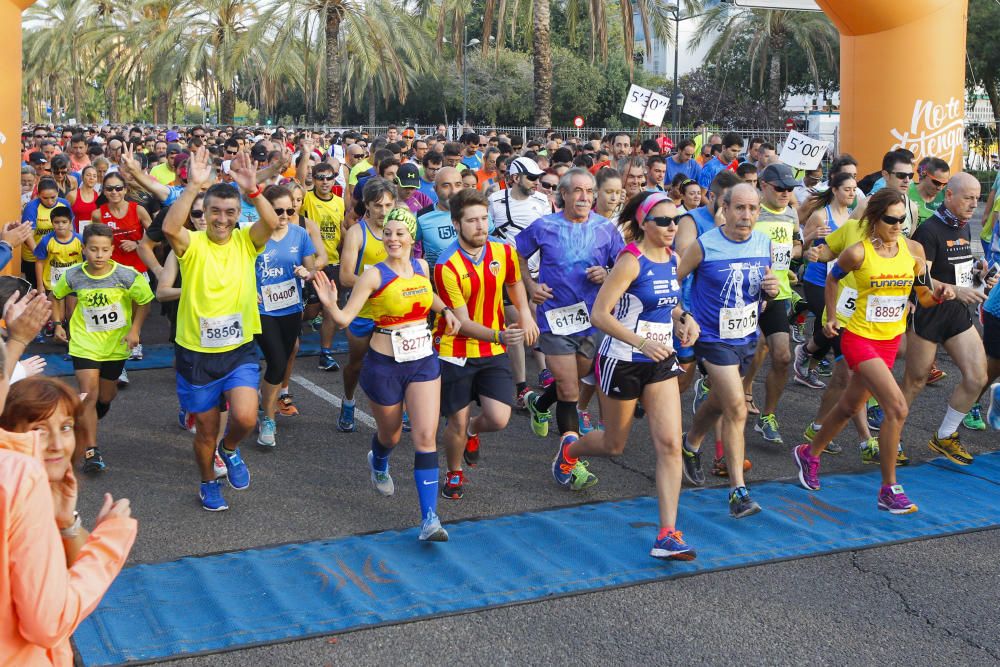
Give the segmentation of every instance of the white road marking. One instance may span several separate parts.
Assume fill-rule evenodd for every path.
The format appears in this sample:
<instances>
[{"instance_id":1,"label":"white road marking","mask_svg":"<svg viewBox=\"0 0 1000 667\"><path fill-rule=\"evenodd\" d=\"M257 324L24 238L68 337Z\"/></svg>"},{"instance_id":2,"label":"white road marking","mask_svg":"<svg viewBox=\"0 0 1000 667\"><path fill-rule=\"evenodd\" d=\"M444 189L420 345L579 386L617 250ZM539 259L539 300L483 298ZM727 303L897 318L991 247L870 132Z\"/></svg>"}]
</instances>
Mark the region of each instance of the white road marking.
<instances>
[{"instance_id":1,"label":"white road marking","mask_svg":"<svg viewBox=\"0 0 1000 667\"><path fill-rule=\"evenodd\" d=\"M307 379L297 375L292 375L291 380L302 386L313 394L337 408L341 407L342 403L342 399ZM360 422L373 430L376 430L376 422L372 416L357 409L355 411L355 418L356 422Z\"/></svg>"}]
</instances>

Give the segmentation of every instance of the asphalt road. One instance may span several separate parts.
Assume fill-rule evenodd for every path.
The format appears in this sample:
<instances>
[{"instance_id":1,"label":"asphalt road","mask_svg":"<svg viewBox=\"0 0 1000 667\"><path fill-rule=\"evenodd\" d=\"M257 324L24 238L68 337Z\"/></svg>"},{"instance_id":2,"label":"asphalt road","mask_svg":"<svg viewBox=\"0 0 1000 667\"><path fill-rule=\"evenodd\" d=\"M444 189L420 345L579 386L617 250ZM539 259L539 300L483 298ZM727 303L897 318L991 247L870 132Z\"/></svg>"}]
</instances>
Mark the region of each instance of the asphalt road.
<instances>
[{"instance_id":1,"label":"asphalt road","mask_svg":"<svg viewBox=\"0 0 1000 667\"><path fill-rule=\"evenodd\" d=\"M715 573L578 596L163 663L179 666L385 664L541 664L546 663L615 664L660 662L670 664L971 664L1000 663L1000 636L995 592L1000 586L995 554L1000 552L1000 533L996 530ZM368 482L365 459L372 431L363 425L356 434L340 434L334 428L337 412L328 401L297 384L292 385L302 416L279 419L278 448L268 452L244 442L244 454L254 478L249 491L226 491L231 510L219 514L201 511L197 497L198 476L191 455L191 437L177 427L173 371L164 370L130 372L131 381L101 424L100 443L110 470L82 481L80 509L91 523L105 491L130 498L141 528L129 564L175 559L184 556L414 526L419 516L411 479L412 457L405 439L392 461L398 491L392 499L379 499ZM653 455L645 420L636 421L629 447L621 458L590 463L601 483L578 495L554 485L548 469L557 441L532 436L526 416L518 412L505 432L483 436L483 463L470 473L464 500L439 502L443 521L527 511L574 503L652 494ZM749 482L792 477L794 470L789 453L817 408L819 392L789 383L777 413L787 445L768 445L747 426L748 455L754 463ZM950 375L917 398L902 437L913 462L933 458L925 443L939 421L959 374L943 354L938 365ZM297 376L334 395L342 395L340 374L317 371L314 357L298 360ZM862 471L851 428L847 427L844 455L824 457L823 473ZM995 449L1000 442L995 432L962 434L973 455ZM164 319L154 314L144 335L148 344L165 340ZM684 426L690 425L690 393L684 397ZM763 401L763 373L755 387L758 403ZM367 409L359 391L359 410Z\"/></svg>"}]
</instances>

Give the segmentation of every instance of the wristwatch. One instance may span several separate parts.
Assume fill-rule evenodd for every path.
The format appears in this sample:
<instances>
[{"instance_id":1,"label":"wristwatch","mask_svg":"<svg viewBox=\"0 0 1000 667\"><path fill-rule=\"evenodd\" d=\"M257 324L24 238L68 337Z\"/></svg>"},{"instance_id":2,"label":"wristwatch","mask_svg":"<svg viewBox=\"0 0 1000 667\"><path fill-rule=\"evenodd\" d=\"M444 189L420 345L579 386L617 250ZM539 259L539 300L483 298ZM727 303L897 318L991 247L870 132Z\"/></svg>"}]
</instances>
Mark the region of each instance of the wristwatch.
<instances>
[{"instance_id":1,"label":"wristwatch","mask_svg":"<svg viewBox=\"0 0 1000 667\"><path fill-rule=\"evenodd\" d=\"M66 528L60 529L61 536L65 539L72 539L78 536L82 527L82 521L78 510L74 510L73 515L74 519L72 524Z\"/></svg>"}]
</instances>

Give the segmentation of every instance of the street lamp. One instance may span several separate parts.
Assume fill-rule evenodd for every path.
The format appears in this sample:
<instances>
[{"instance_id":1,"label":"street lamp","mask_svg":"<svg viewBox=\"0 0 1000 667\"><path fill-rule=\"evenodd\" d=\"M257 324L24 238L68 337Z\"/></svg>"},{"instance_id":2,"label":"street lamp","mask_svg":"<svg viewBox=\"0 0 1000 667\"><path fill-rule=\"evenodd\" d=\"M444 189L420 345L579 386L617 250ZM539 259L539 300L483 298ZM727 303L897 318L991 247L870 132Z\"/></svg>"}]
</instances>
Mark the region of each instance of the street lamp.
<instances>
[{"instance_id":1,"label":"street lamp","mask_svg":"<svg viewBox=\"0 0 1000 667\"><path fill-rule=\"evenodd\" d=\"M673 16L675 24L674 47L674 75L673 86L671 96L671 105L672 109L671 122L674 129L678 127L680 120L680 108L683 104L683 96L680 91L678 83L679 75L679 46L680 36L679 34L681 21L699 17L705 12L681 17L680 0L673 0L667 4L667 9Z\"/></svg>"},{"instance_id":2,"label":"street lamp","mask_svg":"<svg viewBox=\"0 0 1000 667\"><path fill-rule=\"evenodd\" d=\"M462 116L463 134L467 125L467 54L463 52L462 64L463 86L463 111ZM472 40L468 40L465 46L466 49L474 47L481 43L479 39L473 38ZM463 38L467 38L467 27L464 31Z\"/></svg>"},{"instance_id":3,"label":"street lamp","mask_svg":"<svg viewBox=\"0 0 1000 667\"><path fill-rule=\"evenodd\" d=\"M684 97L683 93L678 89L674 98L674 103L677 109L677 123L679 124L681 120L682 113L684 102Z\"/></svg>"}]
</instances>

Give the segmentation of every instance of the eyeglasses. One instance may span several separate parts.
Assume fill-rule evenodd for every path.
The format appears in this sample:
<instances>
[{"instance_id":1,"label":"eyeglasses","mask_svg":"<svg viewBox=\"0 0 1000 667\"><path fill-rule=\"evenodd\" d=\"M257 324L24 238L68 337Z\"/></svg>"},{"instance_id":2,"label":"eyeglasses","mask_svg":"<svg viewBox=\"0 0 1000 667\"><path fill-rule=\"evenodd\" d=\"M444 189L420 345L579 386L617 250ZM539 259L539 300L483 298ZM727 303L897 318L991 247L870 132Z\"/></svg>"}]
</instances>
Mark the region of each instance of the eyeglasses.
<instances>
[{"instance_id":1,"label":"eyeglasses","mask_svg":"<svg viewBox=\"0 0 1000 667\"><path fill-rule=\"evenodd\" d=\"M36 134L32 136L36 139L43 139L47 136L43 134Z\"/></svg>"},{"instance_id":2,"label":"eyeglasses","mask_svg":"<svg viewBox=\"0 0 1000 667\"><path fill-rule=\"evenodd\" d=\"M930 179L934 186L938 187L939 188L943 188L947 186L947 182L946 181L942 181L932 178L930 178Z\"/></svg>"},{"instance_id":3,"label":"eyeglasses","mask_svg":"<svg viewBox=\"0 0 1000 667\"><path fill-rule=\"evenodd\" d=\"M313 181L320 181L324 182L329 181L334 181L336 176L330 175L318 175L313 177Z\"/></svg>"},{"instance_id":4,"label":"eyeglasses","mask_svg":"<svg viewBox=\"0 0 1000 667\"><path fill-rule=\"evenodd\" d=\"M888 215L884 215L881 217L881 221L887 224L892 225L902 225L906 219L906 215L902 216L896 217Z\"/></svg>"},{"instance_id":5,"label":"eyeglasses","mask_svg":"<svg viewBox=\"0 0 1000 667\"><path fill-rule=\"evenodd\" d=\"M659 216L655 217L650 217L646 218L646 221L652 221L659 227L676 226L678 222L676 217L668 216Z\"/></svg>"},{"instance_id":6,"label":"eyeglasses","mask_svg":"<svg viewBox=\"0 0 1000 667\"><path fill-rule=\"evenodd\" d=\"M292 218L296 213L296 209L292 208L275 208L274 211L279 216L285 215Z\"/></svg>"},{"instance_id":7,"label":"eyeglasses","mask_svg":"<svg viewBox=\"0 0 1000 667\"><path fill-rule=\"evenodd\" d=\"M109 192L122 192L127 189L125 185L121 185L113 186L109 185L103 187L104 191Z\"/></svg>"},{"instance_id":8,"label":"eyeglasses","mask_svg":"<svg viewBox=\"0 0 1000 667\"><path fill-rule=\"evenodd\" d=\"M189 214L191 218L196 219L201 219L204 215L204 211L202 210L191 210Z\"/></svg>"},{"instance_id":9,"label":"eyeglasses","mask_svg":"<svg viewBox=\"0 0 1000 667\"><path fill-rule=\"evenodd\" d=\"M556 183L541 181L539 185L544 189L548 190L552 190L557 189L558 183Z\"/></svg>"},{"instance_id":10,"label":"eyeglasses","mask_svg":"<svg viewBox=\"0 0 1000 667\"><path fill-rule=\"evenodd\" d=\"M892 172L893 176L900 180L912 180L914 176L914 172Z\"/></svg>"}]
</instances>

